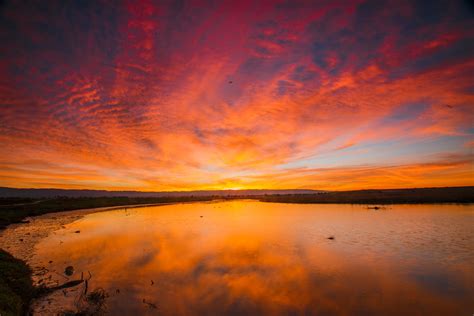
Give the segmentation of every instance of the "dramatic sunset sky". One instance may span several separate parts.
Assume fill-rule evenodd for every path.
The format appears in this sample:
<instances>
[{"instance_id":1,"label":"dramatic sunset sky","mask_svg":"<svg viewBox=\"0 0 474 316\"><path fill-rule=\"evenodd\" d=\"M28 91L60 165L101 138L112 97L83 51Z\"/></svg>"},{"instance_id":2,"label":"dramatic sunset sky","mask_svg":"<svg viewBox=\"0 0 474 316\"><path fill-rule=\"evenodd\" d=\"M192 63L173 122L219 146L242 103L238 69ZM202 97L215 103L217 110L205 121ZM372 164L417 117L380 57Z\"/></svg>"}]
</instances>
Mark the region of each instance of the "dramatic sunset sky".
<instances>
[{"instance_id":1,"label":"dramatic sunset sky","mask_svg":"<svg viewBox=\"0 0 474 316\"><path fill-rule=\"evenodd\" d=\"M158 1L39 1L2 1L0 15L0 186L104 189L115 190L174 190L267 188L354 189L473 185L474 113L474 8L468 1Z\"/></svg>"}]
</instances>

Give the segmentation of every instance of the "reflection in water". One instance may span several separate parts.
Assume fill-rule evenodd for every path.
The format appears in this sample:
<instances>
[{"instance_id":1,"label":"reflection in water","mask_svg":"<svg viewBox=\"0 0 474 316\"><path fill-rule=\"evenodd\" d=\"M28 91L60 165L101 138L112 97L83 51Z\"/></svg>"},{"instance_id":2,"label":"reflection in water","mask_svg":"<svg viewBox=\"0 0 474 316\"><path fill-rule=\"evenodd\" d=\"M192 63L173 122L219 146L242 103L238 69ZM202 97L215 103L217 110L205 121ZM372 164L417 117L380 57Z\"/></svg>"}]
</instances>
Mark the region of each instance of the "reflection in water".
<instances>
[{"instance_id":1,"label":"reflection in water","mask_svg":"<svg viewBox=\"0 0 474 316\"><path fill-rule=\"evenodd\" d=\"M62 272L65 266L74 265L76 278L82 272L92 271L91 287L102 287L108 292L107 309L112 315L171 314L355 314L470 314L474 311L473 296L474 237L472 207L428 205L422 206L395 206L383 211L368 210L361 206L339 205L300 205L263 203L251 201L186 204L113 211L91 214L42 240L37 246L35 260L53 271ZM76 294L72 291L55 295L53 303L39 302L36 309L71 308ZM52 272L53 278L63 281L58 275Z\"/></svg>"}]
</instances>

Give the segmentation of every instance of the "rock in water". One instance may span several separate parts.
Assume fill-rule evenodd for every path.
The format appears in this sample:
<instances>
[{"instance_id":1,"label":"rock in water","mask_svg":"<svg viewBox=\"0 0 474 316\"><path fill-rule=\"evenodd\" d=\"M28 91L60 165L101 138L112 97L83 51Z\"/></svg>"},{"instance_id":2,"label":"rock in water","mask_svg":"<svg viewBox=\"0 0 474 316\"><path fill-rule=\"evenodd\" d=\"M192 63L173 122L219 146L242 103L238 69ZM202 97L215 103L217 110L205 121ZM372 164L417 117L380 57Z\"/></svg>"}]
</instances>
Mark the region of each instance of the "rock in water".
<instances>
[{"instance_id":1,"label":"rock in water","mask_svg":"<svg viewBox=\"0 0 474 316\"><path fill-rule=\"evenodd\" d=\"M68 276L70 276L74 273L74 269L73 266L67 266L65 269L64 274Z\"/></svg>"}]
</instances>

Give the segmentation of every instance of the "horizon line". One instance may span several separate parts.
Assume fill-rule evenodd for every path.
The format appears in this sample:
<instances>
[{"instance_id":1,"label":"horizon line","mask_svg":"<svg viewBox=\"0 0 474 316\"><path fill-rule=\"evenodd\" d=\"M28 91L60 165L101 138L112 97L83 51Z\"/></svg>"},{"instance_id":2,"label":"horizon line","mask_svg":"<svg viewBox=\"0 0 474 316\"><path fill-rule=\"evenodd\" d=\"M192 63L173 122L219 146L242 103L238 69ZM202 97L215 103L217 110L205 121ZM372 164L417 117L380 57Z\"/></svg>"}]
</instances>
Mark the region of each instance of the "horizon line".
<instances>
[{"instance_id":1,"label":"horizon line","mask_svg":"<svg viewBox=\"0 0 474 316\"><path fill-rule=\"evenodd\" d=\"M340 192L363 191L390 190L399 190L422 189L432 189L455 188L467 188L474 187L474 185L460 185L458 186L440 186L418 187L395 187L379 188L365 188L345 190L335 190L315 189L297 188L275 189L267 189L263 188L253 189L210 189L188 190L176 190L154 191L128 190L118 190L98 189L56 188L52 187L44 188L24 188L0 186L0 190L4 189L17 190L46 190L69 191L83 191L104 192L108 192L112 193L117 192L142 193L181 193L204 192L225 192L229 191L233 192L246 191L303 191L326 192Z\"/></svg>"}]
</instances>

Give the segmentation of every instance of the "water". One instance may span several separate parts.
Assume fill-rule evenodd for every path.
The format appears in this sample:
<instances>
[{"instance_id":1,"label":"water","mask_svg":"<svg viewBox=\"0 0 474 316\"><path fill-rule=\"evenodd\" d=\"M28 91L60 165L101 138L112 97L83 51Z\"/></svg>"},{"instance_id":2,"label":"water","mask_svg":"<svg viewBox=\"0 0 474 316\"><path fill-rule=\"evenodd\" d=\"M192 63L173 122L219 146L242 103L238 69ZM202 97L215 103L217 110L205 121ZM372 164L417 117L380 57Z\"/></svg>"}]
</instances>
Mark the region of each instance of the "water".
<instances>
[{"instance_id":1,"label":"water","mask_svg":"<svg viewBox=\"0 0 474 316\"><path fill-rule=\"evenodd\" d=\"M251 201L182 204L109 211L91 214L64 226L35 245L34 264L46 267L49 272L40 277L63 284L67 280L61 275L66 266L73 265L75 272L71 279L79 278L82 272L85 278L92 277L88 283L89 292L100 287L107 292L106 307L110 315L189 315L256 314L391 315L411 314L430 315L472 315L474 308L474 215L473 206L441 205L398 205L375 211L362 206L340 205L307 205L264 203ZM64 291L35 303L35 309L43 314L59 309L75 309L82 287Z\"/></svg>"}]
</instances>

